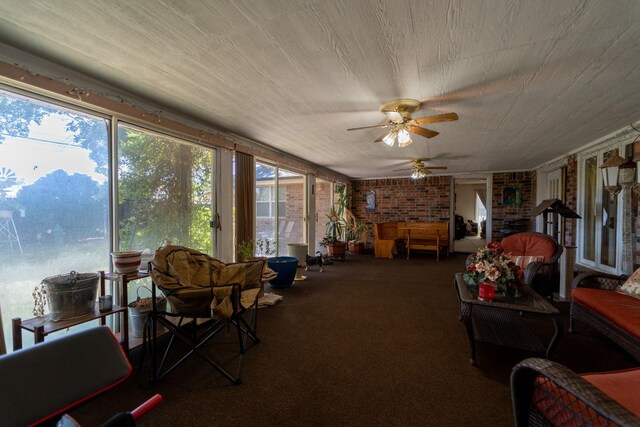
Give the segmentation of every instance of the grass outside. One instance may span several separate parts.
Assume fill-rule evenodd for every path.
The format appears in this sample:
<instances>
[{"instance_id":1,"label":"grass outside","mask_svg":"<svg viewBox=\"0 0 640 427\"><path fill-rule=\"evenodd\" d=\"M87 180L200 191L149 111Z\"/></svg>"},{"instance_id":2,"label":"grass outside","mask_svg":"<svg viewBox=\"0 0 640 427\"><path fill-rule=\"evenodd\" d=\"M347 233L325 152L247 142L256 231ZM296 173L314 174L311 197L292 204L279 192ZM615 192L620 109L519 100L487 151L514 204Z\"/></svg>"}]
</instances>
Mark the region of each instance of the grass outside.
<instances>
[{"instance_id":1,"label":"grass outside","mask_svg":"<svg viewBox=\"0 0 640 427\"><path fill-rule=\"evenodd\" d=\"M85 273L103 270L108 271L110 262L108 240L99 240L89 243L83 243L53 247L42 247L24 248L24 255L16 251L12 252L8 247L0 247L0 305L2 312L2 319L4 334L8 352L12 351L12 340L11 319L17 317L28 319L33 317L34 300L32 294L35 288L45 278L74 271ZM33 334L23 331L23 347L33 345ZM61 331L47 337L63 335L68 331ZM87 326L97 325L97 320L93 322L87 322ZM45 313L48 313L48 307L45 307ZM132 295L135 299L135 290Z\"/></svg>"}]
</instances>

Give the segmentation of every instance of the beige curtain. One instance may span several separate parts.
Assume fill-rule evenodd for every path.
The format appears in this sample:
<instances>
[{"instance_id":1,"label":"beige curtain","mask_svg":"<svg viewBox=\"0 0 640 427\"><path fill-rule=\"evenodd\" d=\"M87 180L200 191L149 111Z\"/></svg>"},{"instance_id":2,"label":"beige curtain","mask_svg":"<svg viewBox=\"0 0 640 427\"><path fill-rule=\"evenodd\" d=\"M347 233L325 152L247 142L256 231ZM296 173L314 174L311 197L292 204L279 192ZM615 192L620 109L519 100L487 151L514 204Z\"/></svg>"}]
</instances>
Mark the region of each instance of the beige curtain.
<instances>
[{"instance_id":1,"label":"beige curtain","mask_svg":"<svg viewBox=\"0 0 640 427\"><path fill-rule=\"evenodd\" d=\"M236 192L235 196L236 212L236 246L242 242L252 240L254 235L255 225L255 167L252 155L236 152Z\"/></svg>"}]
</instances>

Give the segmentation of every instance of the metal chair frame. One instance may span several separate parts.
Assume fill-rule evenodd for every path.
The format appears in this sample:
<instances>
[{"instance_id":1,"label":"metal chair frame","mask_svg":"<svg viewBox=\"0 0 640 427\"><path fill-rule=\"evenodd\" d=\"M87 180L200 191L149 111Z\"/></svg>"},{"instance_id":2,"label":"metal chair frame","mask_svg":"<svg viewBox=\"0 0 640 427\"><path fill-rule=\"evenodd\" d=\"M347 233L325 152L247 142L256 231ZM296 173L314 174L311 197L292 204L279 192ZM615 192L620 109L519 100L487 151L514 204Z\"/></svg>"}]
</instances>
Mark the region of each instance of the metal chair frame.
<instances>
[{"instance_id":1,"label":"metal chair frame","mask_svg":"<svg viewBox=\"0 0 640 427\"><path fill-rule=\"evenodd\" d=\"M241 380L242 367L247 346L248 338L255 344L260 342L257 333L257 299L250 308L245 309L240 302L240 285L236 284L225 285L233 287L232 293L233 297L234 313L231 318L224 320L212 318L209 314L197 315L188 315L158 310L156 303L157 287L154 283L152 287L151 338L151 359L152 379L154 383L163 379L188 358L194 354L198 355L210 365L221 373L235 385L240 384ZM233 373L202 352L201 348L230 324L236 327L239 347L239 352L236 369ZM164 367L176 337L188 346L189 350L170 366ZM159 364L157 360L158 356L158 323L166 327L172 335ZM198 325L198 319L208 319L204 324ZM173 322L169 318L178 318L178 322ZM205 330L199 331L203 326Z\"/></svg>"}]
</instances>

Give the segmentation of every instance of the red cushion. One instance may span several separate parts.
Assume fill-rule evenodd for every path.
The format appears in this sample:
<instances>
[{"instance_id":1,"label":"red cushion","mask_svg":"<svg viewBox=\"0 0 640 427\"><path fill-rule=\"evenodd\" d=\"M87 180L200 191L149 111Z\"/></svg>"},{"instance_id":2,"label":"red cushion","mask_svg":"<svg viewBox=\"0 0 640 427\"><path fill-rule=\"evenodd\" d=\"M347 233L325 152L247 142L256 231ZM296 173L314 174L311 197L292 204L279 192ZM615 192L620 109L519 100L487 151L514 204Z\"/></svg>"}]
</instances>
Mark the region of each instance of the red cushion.
<instances>
[{"instance_id":1,"label":"red cushion","mask_svg":"<svg viewBox=\"0 0 640 427\"><path fill-rule=\"evenodd\" d=\"M640 416L640 400L637 395L640 390L640 367L627 370L593 374L584 374L582 377L633 413Z\"/></svg>"},{"instance_id":2,"label":"red cushion","mask_svg":"<svg viewBox=\"0 0 640 427\"><path fill-rule=\"evenodd\" d=\"M500 242L506 253L509 253L514 256L543 256L545 260L549 260L556 252L556 246L552 240L530 233L516 233L505 238Z\"/></svg>"},{"instance_id":3,"label":"red cushion","mask_svg":"<svg viewBox=\"0 0 640 427\"><path fill-rule=\"evenodd\" d=\"M574 426L584 426L586 421L591 425L612 425L606 419L597 415L594 410L588 407L583 401L579 400L566 389L558 387L555 382L542 375L535 380L532 398L534 406L554 425ZM640 401L637 397L637 390L640 390L640 368L634 368L628 370L602 373L580 375L585 379L628 410L640 416Z\"/></svg>"},{"instance_id":4,"label":"red cushion","mask_svg":"<svg viewBox=\"0 0 640 427\"><path fill-rule=\"evenodd\" d=\"M618 327L636 337L640 338L640 300L625 294L619 292L587 288L578 288L573 290L571 296L574 301L583 305L609 320Z\"/></svg>"}]
</instances>

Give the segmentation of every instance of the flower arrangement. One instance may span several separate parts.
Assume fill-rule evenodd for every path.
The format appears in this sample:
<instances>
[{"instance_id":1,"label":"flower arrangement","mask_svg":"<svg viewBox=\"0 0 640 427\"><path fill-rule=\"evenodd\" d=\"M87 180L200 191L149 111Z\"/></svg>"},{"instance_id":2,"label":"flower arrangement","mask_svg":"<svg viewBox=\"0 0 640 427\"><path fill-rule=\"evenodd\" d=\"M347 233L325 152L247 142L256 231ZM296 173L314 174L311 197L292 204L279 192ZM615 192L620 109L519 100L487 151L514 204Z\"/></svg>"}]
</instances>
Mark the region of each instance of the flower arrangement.
<instances>
[{"instance_id":1,"label":"flower arrangement","mask_svg":"<svg viewBox=\"0 0 640 427\"><path fill-rule=\"evenodd\" d=\"M474 256L470 257L464 277L465 281L471 286L476 287L483 283L493 283L496 287L496 291L507 294L512 292L517 294L517 275L519 268L516 264L511 261L511 255L504 253L504 249L499 242L491 242L479 249Z\"/></svg>"}]
</instances>

